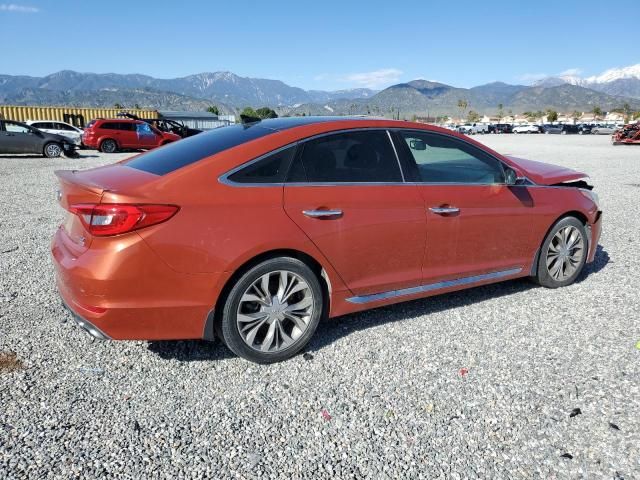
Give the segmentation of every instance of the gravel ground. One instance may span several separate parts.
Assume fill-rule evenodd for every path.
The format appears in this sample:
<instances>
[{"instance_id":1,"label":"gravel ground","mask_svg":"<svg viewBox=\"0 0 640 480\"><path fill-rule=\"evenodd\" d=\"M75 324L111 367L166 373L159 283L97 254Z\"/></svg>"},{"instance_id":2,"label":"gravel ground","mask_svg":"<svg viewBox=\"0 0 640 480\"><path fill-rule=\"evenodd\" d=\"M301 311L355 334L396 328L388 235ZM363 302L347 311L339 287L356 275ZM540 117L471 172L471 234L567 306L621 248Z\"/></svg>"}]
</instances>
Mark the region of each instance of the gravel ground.
<instances>
[{"instance_id":1,"label":"gravel ground","mask_svg":"<svg viewBox=\"0 0 640 480\"><path fill-rule=\"evenodd\" d=\"M476 137L502 152L560 164L590 172L605 212L603 234L596 261L574 286L554 291L535 287L526 281L514 281L421 300L331 320L321 325L305 354L278 365L257 366L234 357L219 342L95 342L69 319L55 293L48 241L63 215L54 198L57 187L53 170L105 164L127 156L84 152L81 159L0 158L0 353L0 474L0 478L195 477L232 478L640 478L640 294L639 234L640 147L612 147L607 136L498 136Z\"/></svg>"}]
</instances>

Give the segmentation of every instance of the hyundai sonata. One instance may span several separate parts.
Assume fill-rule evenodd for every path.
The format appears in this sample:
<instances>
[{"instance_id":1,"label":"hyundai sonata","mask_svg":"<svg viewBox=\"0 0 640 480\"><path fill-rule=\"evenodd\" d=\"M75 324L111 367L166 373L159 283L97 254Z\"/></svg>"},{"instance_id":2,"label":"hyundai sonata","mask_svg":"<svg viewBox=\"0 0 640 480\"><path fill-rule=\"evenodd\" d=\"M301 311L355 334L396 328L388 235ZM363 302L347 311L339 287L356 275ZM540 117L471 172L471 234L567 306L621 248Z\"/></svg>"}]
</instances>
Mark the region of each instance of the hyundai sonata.
<instances>
[{"instance_id":1,"label":"hyundai sonata","mask_svg":"<svg viewBox=\"0 0 640 480\"><path fill-rule=\"evenodd\" d=\"M410 122L348 117L302 117L276 119L216 129L111 165L82 171L59 171L59 201L68 214L53 238L52 249L59 293L79 324L96 337L114 339L221 339L235 354L263 364L287 359L301 350L313 335L321 319L442 293L525 276L548 288L563 287L575 282L586 262L593 261L601 229L601 210L585 174L562 167L507 157L450 130Z\"/></svg>"}]
</instances>

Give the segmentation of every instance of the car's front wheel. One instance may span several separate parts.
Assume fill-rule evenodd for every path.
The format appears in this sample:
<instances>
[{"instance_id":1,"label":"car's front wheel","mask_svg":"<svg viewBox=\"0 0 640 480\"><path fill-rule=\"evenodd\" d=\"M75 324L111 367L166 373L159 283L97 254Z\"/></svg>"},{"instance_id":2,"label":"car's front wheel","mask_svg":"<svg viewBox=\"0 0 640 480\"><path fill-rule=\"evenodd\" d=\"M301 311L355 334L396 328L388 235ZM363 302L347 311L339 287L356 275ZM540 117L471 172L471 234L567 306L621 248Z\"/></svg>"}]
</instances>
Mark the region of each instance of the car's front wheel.
<instances>
[{"instance_id":1,"label":"car's front wheel","mask_svg":"<svg viewBox=\"0 0 640 480\"><path fill-rule=\"evenodd\" d=\"M585 228L581 221L574 217L565 217L558 221L552 228L542 244L539 256L536 275L533 280L546 288L555 288L567 286L573 283L580 274L585 264L589 246Z\"/></svg>"},{"instance_id":2,"label":"car's front wheel","mask_svg":"<svg viewBox=\"0 0 640 480\"><path fill-rule=\"evenodd\" d=\"M47 143L44 147L43 152L44 156L48 158L53 158L61 156L62 152L62 147L57 143Z\"/></svg>"},{"instance_id":3,"label":"car's front wheel","mask_svg":"<svg viewBox=\"0 0 640 480\"><path fill-rule=\"evenodd\" d=\"M248 360L262 364L278 362L292 357L306 345L315 331L323 313L324 305L323 290L316 274L303 262L297 259L286 257L280 257L267 260L254 266L240 277L228 294L223 309L220 328L224 343L236 354Z\"/></svg>"}]
</instances>

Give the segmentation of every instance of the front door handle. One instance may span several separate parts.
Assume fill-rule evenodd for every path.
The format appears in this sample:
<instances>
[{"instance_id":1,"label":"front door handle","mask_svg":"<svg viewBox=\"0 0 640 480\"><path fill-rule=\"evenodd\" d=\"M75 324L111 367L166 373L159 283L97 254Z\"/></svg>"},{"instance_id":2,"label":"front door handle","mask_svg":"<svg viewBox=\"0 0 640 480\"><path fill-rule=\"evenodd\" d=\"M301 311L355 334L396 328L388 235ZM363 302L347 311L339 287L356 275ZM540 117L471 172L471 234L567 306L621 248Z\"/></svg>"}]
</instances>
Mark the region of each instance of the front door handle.
<instances>
[{"instance_id":1,"label":"front door handle","mask_svg":"<svg viewBox=\"0 0 640 480\"><path fill-rule=\"evenodd\" d=\"M436 214L443 215L450 214L459 213L460 209L456 207L430 207L429 210L434 213Z\"/></svg>"},{"instance_id":2,"label":"front door handle","mask_svg":"<svg viewBox=\"0 0 640 480\"><path fill-rule=\"evenodd\" d=\"M336 219L342 217L343 213L342 210L335 209L329 210L321 209L323 210L303 210L303 214L308 217L312 218L323 219Z\"/></svg>"}]
</instances>

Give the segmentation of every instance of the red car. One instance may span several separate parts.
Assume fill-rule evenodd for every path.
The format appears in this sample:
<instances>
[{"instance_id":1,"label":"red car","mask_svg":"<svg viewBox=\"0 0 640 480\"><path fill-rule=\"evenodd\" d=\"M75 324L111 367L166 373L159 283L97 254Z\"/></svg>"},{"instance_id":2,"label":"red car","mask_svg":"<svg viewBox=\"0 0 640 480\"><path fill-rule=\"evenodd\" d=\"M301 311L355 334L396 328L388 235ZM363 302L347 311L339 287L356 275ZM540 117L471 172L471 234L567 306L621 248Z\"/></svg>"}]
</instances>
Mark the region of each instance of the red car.
<instances>
[{"instance_id":1,"label":"red car","mask_svg":"<svg viewBox=\"0 0 640 480\"><path fill-rule=\"evenodd\" d=\"M520 277L530 277L545 287L562 287L574 282L587 262L593 261L601 230L601 214L597 198L582 173L553 165L506 157L460 134L423 124L362 118L301 117L276 119L216 129L112 165L81 171L58 171L61 206L68 211L67 219L54 235L52 251L60 294L79 324L100 339L221 339L233 352L252 361L267 363L287 359L303 348L322 319L412 299Z\"/></svg>"},{"instance_id":2,"label":"red car","mask_svg":"<svg viewBox=\"0 0 640 480\"><path fill-rule=\"evenodd\" d=\"M121 149L151 149L182 139L179 135L167 132L163 132L143 121L130 119L98 119L89 123L82 136L82 143L89 148L94 148L106 153L113 153Z\"/></svg>"}]
</instances>

